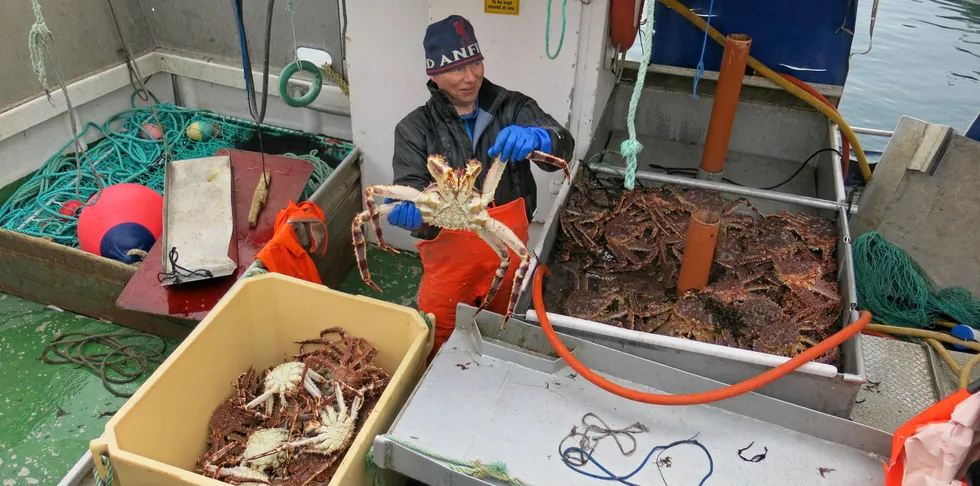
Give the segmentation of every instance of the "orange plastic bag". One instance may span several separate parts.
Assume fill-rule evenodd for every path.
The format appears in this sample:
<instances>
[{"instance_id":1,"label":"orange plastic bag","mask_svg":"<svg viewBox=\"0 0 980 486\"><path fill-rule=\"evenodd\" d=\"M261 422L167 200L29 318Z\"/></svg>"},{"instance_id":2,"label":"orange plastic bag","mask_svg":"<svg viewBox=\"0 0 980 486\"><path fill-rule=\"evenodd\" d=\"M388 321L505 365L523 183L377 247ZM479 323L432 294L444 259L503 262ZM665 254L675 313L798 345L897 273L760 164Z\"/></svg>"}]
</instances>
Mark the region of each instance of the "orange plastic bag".
<instances>
[{"instance_id":1,"label":"orange plastic bag","mask_svg":"<svg viewBox=\"0 0 980 486\"><path fill-rule=\"evenodd\" d=\"M287 275L322 285L319 274L310 254L316 252L325 253L327 246L327 234L325 224L325 217L321 209L315 204L308 201L298 204L290 201L287 207L277 214L273 236L256 257L268 271ZM303 246L297 233L299 227L309 241L309 250Z\"/></svg>"},{"instance_id":2,"label":"orange plastic bag","mask_svg":"<svg viewBox=\"0 0 980 486\"><path fill-rule=\"evenodd\" d=\"M966 400L972 397L980 386L980 382L975 382L967 388L959 391L934 404L911 419L897 429L893 435L892 455L888 464L885 465L885 486L902 486L906 478L907 473L906 460L906 445L910 439L927 426L955 422L952 417L958 406ZM975 449L967 452L968 459L965 455L965 465L971 464L979 453ZM944 444L939 444L937 450L945 450ZM935 484L948 484L937 480ZM946 455L953 452L947 450ZM934 437L929 440L938 440Z\"/></svg>"}]
</instances>

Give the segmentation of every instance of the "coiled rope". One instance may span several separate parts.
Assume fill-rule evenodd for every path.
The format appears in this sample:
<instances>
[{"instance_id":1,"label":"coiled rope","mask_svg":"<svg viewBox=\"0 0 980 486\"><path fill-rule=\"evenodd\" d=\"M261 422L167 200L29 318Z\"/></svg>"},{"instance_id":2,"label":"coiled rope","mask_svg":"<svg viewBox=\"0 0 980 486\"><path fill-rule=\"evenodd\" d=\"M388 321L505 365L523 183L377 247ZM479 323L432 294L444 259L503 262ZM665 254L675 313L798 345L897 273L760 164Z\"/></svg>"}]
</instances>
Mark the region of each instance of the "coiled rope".
<instances>
[{"instance_id":1,"label":"coiled rope","mask_svg":"<svg viewBox=\"0 0 980 486\"><path fill-rule=\"evenodd\" d=\"M151 371L166 358L167 344L161 337L135 332L114 332L99 334L77 331L60 334L42 350L40 361L49 364L67 364L71 363L88 368L101 378L105 388L115 396L127 398L134 394L120 391L113 386L132 383L140 379L147 371ZM128 339L142 339L137 342L123 342ZM147 340L155 342L156 346L151 345Z\"/></svg>"}]
</instances>

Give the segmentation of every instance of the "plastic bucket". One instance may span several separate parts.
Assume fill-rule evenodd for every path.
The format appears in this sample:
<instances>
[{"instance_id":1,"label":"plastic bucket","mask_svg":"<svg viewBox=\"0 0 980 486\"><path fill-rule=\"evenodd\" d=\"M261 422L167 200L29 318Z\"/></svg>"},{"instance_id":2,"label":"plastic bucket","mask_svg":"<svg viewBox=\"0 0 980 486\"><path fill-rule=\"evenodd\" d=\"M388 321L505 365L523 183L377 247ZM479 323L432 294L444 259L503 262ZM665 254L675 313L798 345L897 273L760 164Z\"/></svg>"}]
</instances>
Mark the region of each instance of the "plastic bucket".
<instances>
[{"instance_id":1,"label":"plastic bucket","mask_svg":"<svg viewBox=\"0 0 980 486\"><path fill-rule=\"evenodd\" d=\"M206 452L210 417L217 406L234 392L234 380L251 366L261 370L282 363L299 350L295 341L316 338L323 329L340 326L350 335L367 339L379 351L374 362L391 374L392 379L356 436L329 485L370 485L365 458L375 436L388 430L425 370L425 359L432 347L429 330L420 314L414 309L360 296L354 296L290 277L272 273L241 280L230 290L187 338L108 422L103 435L89 443L96 469L104 480L107 473L100 456L108 455L113 472L113 486L198 485L220 486L228 484L194 473L195 462Z\"/></svg>"}]
</instances>

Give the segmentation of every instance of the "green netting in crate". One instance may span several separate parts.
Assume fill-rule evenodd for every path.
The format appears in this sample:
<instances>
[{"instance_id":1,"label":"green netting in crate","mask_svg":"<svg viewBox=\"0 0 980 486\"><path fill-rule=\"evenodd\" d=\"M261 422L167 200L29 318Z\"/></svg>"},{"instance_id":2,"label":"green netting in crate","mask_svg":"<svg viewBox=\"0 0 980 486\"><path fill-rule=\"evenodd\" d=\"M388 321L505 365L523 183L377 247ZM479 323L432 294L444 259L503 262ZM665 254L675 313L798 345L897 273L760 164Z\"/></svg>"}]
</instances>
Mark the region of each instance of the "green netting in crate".
<instances>
[{"instance_id":1,"label":"green netting in crate","mask_svg":"<svg viewBox=\"0 0 980 486\"><path fill-rule=\"evenodd\" d=\"M88 147L80 169L74 153L65 153L73 144L73 139L61 147L0 208L0 227L78 248L76 226L78 217L58 213L67 201L86 201L98 192L98 184L87 165L92 162L104 186L125 183L143 184L163 194L165 144L163 139L154 139L144 125L156 125L156 118L149 107L139 107L117 114L101 125L87 123L79 135L79 139L95 130L99 139ZM165 103L154 105L174 160L209 157L221 149L259 150L255 143L258 126L253 122L217 114L209 111L189 109ZM262 125L263 147L267 153L301 158L314 164L314 171L300 199L307 200L338 164L354 148L349 142L314 134ZM217 130L217 136L193 140L186 135L186 128L194 122L213 125ZM280 140L306 140L303 152L293 153L286 148L298 146L276 142Z\"/></svg>"}]
</instances>

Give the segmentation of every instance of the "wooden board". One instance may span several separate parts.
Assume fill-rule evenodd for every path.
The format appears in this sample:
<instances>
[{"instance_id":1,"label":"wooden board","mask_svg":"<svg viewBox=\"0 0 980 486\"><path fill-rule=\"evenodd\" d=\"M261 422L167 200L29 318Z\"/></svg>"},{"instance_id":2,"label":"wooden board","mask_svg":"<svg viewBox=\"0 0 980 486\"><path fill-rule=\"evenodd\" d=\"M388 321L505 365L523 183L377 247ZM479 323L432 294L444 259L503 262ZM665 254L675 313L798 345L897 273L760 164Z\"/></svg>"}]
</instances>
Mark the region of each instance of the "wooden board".
<instances>
[{"instance_id":1,"label":"wooden board","mask_svg":"<svg viewBox=\"0 0 980 486\"><path fill-rule=\"evenodd\" d=\"M238 244L238 270L231 276L174 286L163 287L157 278L162 269L162 241L158 240L116 301L117 305L125 309L155 314L184 317L198 321L204 318L254 260L255 256L272 236L277 212L288 205L289 200L297 201L306 185L313 170L313 165L306 160L270 155L265 155L265 166L272 174L268 200L260 215L256 228L248 228L248 217L254 191L260 179L262 168L261 153L233 150L219 150L215 155L230 155L234 182L234 195L235 238Z\"/></svg>"},{"instance_id":2,"label":"wooden board","mask_svg":"<svg viewBox=\"0 0 980 486\"><path fill-rule=\"evenodd\" d=\"M193 322L185 319L147 314L119 308L115 304L115 300L136 271L136 267L42 239L7 230L0 230L0 290L44 304L53 305L66 311L112 322L129 328L175 340L182 340L193 328Z\"/></svg>"},{"instance_id":3,"label":"wooden board","mask_svg":"<svg viewBox=\"0 0 980 486\"><path fill-rule=\"evenodd\" d=\"M362 210L362 194L360 178L359 154L355 153L356 159L349 164L341 164L331 176L325 189L314 194L311 200L323 210L328 234L328 249L323 255L314 255L313 259L323 283L328 287L337 288L356 264L353 247L351 225L356 214Z\"/></svg>"}]
</instances>

